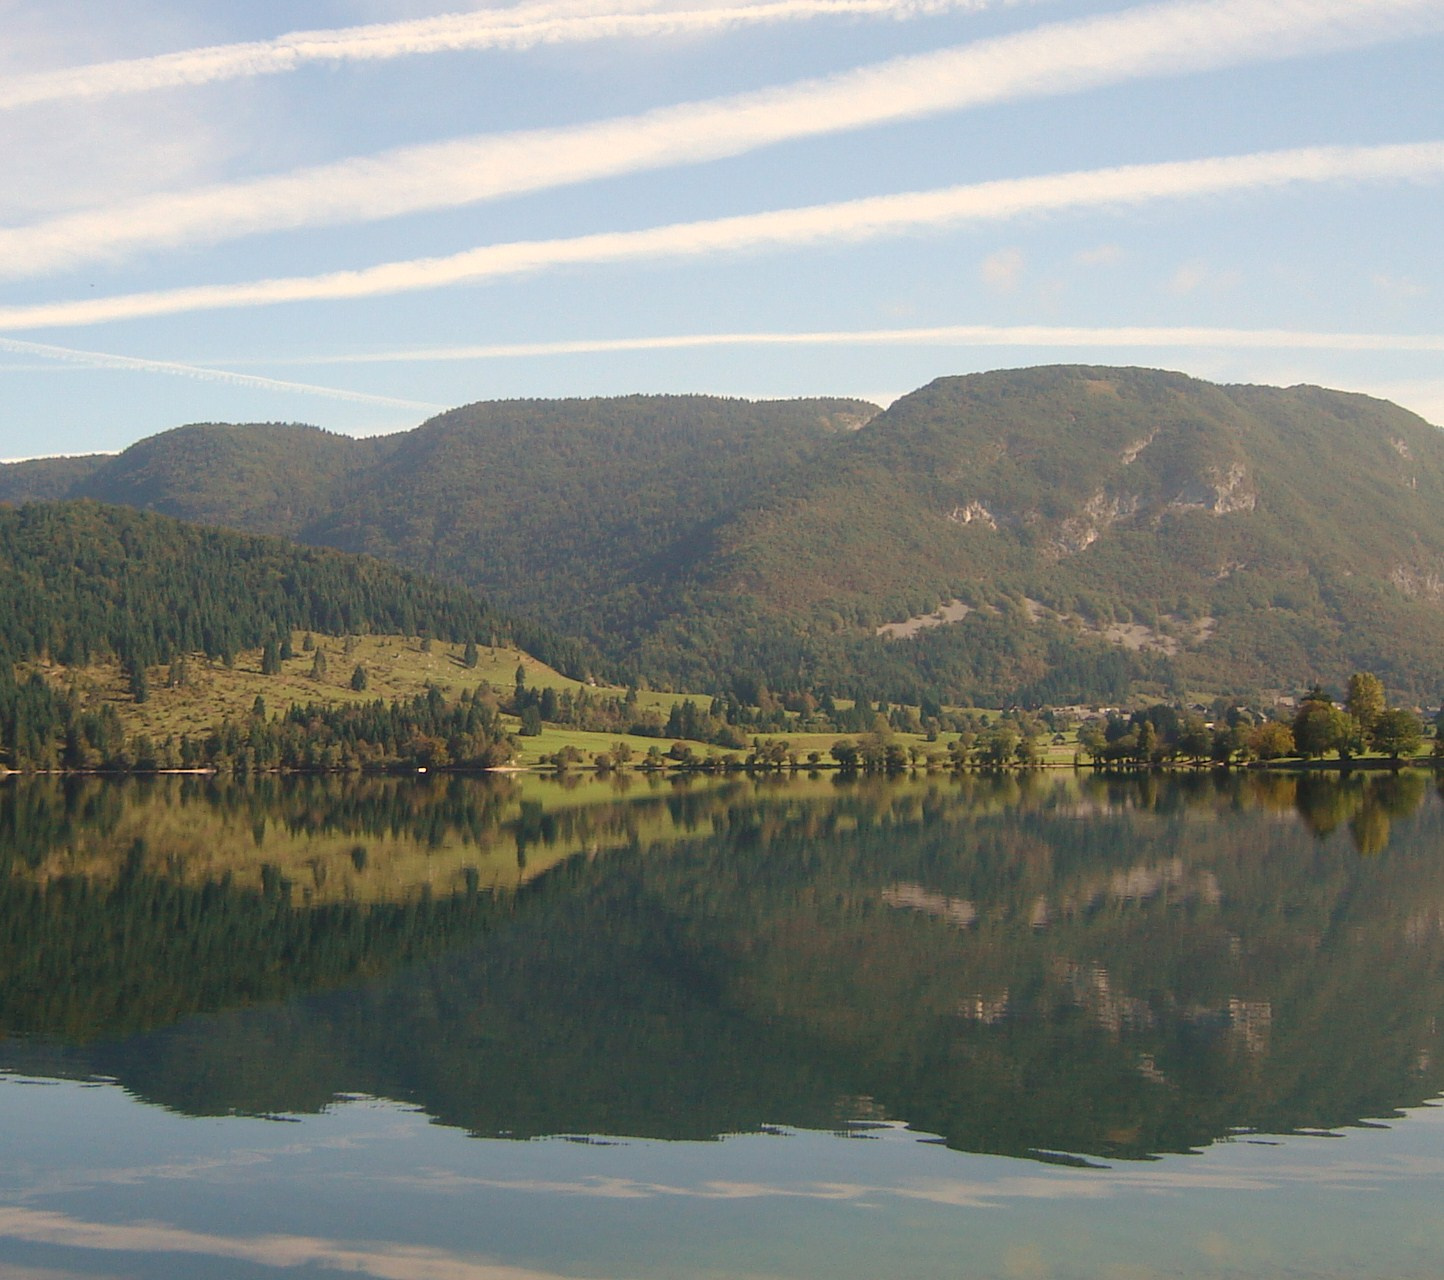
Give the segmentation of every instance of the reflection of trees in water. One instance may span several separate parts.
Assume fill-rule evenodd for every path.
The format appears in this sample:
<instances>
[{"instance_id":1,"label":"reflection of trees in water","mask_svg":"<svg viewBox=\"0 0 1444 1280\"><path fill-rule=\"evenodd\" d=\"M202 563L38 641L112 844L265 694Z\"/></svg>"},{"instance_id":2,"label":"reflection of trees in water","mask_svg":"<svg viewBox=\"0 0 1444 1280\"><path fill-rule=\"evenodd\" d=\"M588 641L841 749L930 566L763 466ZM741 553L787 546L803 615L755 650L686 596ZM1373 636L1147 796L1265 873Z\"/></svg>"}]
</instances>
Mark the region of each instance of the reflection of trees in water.
<instances>
[{"instance_id":1,"label":"reflection of trees in water","mask_svg":"<svg viewBox=\"0 0 1444 1280\"><path fill-rule=\"evenodd\" d=\"M453 783L368 779L354 796L333 780L273 791L270 811L248 787L191 788L184 803L225 803L244 816L370 836L380 825L504 832L528 849L590 830L621 836L604 857L571 859L516 895L458 895L383 907L304 908L272 893L223 884L186 888L157 873L158 850L132 851L114 885L6 877L7 971L27 977L5 994L7 1025L91 1039L176 1020L174 1028L85 1053L83 1062L154 1098L192 1111L300 1109L350 1090L413 1099L441 1120L481 1133L615 1132L697 1137L774 1122L827 1126L858 1096L968 1149L1023 1153L1045 1148L1119 1157L1190 1148L1238 1126L1334 1125L1422 1100L1444 1087L1444 1048L1435 1019L1444 971L1444 871L1437 858L1442 810L1421 778L1252 775L1166 779L1006 778L649 783L571 811L550 802L580 794L521 783L482 793ZM187 1012L334 988L313 998L186 1022ZM1388 855L1361 861L1346 839L1319 839L1349 823L1361 848L1377 848L1383 818ZM98 822L113 821L113 803L77 792ZM150 802L177 804L175 790L160 787Z\"/></svg>"},{"instance_id":2,"label":"reflection of trees in water","mask_svg":"<svg viewBox=\"0 0 1444 1280\"><path fill-rule=\"evenodd\" d=\"M1294 783L1294 806L1305 825L1317 838L1324 839L1346 822L1357 851L1370 856L1382 853L1388 846L1392 821L1413 814L1423 802L1428 787L1422 774L1410 772L1388 775L1355 773L1334 777L1308 773L1289 780Z\"/></svg>"}]
</instances>

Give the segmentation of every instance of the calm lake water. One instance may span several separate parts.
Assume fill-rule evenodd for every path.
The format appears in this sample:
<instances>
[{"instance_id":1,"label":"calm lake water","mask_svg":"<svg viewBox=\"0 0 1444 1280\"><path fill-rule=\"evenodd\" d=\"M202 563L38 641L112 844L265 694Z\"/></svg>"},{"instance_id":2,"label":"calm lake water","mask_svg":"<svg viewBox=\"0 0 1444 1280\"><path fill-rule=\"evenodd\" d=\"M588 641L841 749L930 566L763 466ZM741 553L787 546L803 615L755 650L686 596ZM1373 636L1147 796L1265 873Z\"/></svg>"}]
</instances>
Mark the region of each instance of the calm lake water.
<instances>
[{"instance_id":1,"label":"calm lake water","mask_svg":"<svg viewBox=\"0 0 1444 1280\"><path fill-rule=\"evenodd\" d=\"M0 1278L360 1274L390 1280L555 1280L562 1277L1104 1277L1438 1277L1444 1250L1444 805L1431 776L1108 779L1053 775L1027 779L793 780L308 779L241 784L199 779L16 781L0 786Z\"/></svg>"}]
</instances>

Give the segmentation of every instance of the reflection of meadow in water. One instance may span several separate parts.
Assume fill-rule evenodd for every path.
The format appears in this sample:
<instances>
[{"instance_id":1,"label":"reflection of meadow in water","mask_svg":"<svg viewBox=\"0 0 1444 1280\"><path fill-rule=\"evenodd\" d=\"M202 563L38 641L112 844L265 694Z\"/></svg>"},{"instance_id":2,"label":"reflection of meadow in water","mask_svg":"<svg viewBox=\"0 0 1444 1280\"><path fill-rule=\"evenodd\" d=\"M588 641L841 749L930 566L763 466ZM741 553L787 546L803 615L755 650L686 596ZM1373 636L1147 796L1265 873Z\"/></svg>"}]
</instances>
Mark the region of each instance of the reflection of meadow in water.
<instances>
[{"instance_id":1,"label":"reflection of meadow in water","mask_svg":"<svg viewBox=\"0 0 1444 1280\"><path fill-rule=\"evenodd\" d=\"M604 1133L699 1138L781 1124L825 1130L851 1121L905 1121L961 1149L1076 1160L1190 1150L1243 1127L1276 1131L1347 1123L1422 1102L1444 1089L1438 1014L1444 983L1444 864L1438 855L1444 806L1425 776L1250 775L1130 779L1050 774L1004 778L596 780L570 787L541 778L303 779L250 785L193 779L32 783L4 788L0 1022L10 1063L117 1077L143 1096L199 1114L310 1111L350 1093L413 1100L442 1122L480 1134Z\"/></svg>"}]
</instances>

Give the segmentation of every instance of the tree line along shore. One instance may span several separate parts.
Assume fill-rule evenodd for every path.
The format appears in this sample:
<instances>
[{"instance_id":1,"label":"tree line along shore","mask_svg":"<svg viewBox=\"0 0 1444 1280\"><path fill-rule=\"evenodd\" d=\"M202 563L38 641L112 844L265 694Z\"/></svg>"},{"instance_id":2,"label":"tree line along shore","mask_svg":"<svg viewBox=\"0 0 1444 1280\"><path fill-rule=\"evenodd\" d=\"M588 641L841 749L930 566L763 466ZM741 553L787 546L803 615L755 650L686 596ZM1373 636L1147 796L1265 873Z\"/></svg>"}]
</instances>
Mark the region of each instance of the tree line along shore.
<instances>
[{"instance_id":1,"label":"tree line along shore","mask_svg":"<svg viewBox=\"0 0 1444 1280\"><path fill-rule=\"evenodd\" d=\"M1417 709L1392 705L1378 676L1357 671L1339 699L1313 686L1292 707L1265 711L1221 699L1210 709L1159 702L1133 709L987 709L835 698L828 692L775 693L758 680L738 679L726 693L707 696L602 687L568 677L506 644L440 643L428 636L318 636L287 633L228 661L184 654L153 670L133 665L78 669L34 666L0 678L0 769L8 772L149 773L186 770L227 773L498 769L739 771L766 772L827 769L860 773L1079 766L1107 769L1274 767L1399 767L1429 746L1432 760L1441 758L1438 716L1428 728Z\"/></svg>"}]
</instances>

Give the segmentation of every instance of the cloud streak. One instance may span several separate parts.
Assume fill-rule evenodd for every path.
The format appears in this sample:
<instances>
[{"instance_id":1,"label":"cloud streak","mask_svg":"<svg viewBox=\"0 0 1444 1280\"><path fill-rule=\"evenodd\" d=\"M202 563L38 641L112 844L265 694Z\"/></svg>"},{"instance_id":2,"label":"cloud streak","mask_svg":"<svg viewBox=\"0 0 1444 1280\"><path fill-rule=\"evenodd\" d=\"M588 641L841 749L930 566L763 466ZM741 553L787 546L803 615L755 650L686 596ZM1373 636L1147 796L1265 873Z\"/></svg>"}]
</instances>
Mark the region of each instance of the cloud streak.
<instances>
[{"instance_id":1,"label":"cloud streak","mask_svg":"<svg viewBox=\"0 0 1444 1280\"><path fill-rule=\"evenodd\" d=\"M1215 348L1239 350L1305 350L1379 352L1444 352L1444 334L1386 334L1238 328L1130 326L1110 327L950 325L862 330L712 333L476 345L281 359L266 364L319 365L463 361L755 346L932 346L1115 348Z\"/></svg>"},{"instance_id":2,"label":"cloud streak","mask_svg":"<svg viewBox=\"0 0 1444 1280\"><path fill-rule=\"evenodd\" d=\"M344 401L430 411L440 410L448 406L283 380L188 364L89 351L4 338L0 338L0 351L46 358L55 361L103 369L165 374L267 391L318 396Z\"/></svg>"},{"instance_id":3,"label":"cloud streak","mask_svg":"<svg viewBox=\"0 0 1444 1280\"><path fill-rule=\"evenodd\" d=\"M1317 183L1438 180L1444 173L1444 141L1370 147L1315 147L1200 160L1129 166L982 183L628 231L489 245L448 256L386 263L359 270L0 308L0 331L92 324L201 311L304 302L352 300L488 281L567 268L648 261L677 261L745 252L863 242L978 223L1091 209L1130 208L1154 202L1213 197Z\"/></svg>"},{"instance_id":4,"label":"cloud streak","mask_svg":"<svg viewBox=\"0 0 1444 1280\"><path fill-rule=\"evenodd\" d=\"M292 72L310 64L381 61L426 54L494 49L522 49L541 44L708 33L736 27L798 21L831 16L908 18L930 13L983 9L990 0L762 0L667 6L648 0L575 0L571 2L536 3L347 28L291 32L270 40L207 46L152 56L37 72L0 81L0 111L55 102L95 100L120 95Z\"/></svg>"},{"instance_id":5,"label":"cloud streak","mask_svg":"<svg viewBox=\"0 0 1444 1280\"><path fill-rule=\"evenodd\" d=\"M258 179L150 196L0 231L0 274L33 275L159 248L214 242L260 233L369 221L463 205L604 178L736 156L779 143L1010 101L1068 93L1139 78L1167 76L1323 52L1444 30L1444 8L1434 0L1173 0L1163 4L1064 22L792 85L570 127L490 135L415 146Z\"/></svg>"}]
</instances>

